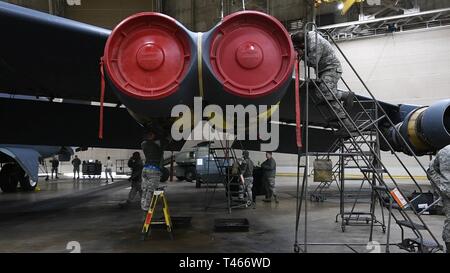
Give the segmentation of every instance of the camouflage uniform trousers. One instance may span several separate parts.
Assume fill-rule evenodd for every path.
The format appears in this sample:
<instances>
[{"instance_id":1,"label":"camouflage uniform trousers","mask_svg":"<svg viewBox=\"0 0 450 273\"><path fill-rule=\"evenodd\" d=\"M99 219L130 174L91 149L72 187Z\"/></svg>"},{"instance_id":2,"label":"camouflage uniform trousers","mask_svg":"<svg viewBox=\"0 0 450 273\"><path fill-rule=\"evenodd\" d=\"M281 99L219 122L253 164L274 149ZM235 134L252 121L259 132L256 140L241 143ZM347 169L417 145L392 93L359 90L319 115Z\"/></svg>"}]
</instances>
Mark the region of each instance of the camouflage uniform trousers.
<instances>
[{"instance_id":1,"label":"camouflage uniform trousers","mask_svg":"<svg viewBox=\"0 0 450 273\"><path fill-rule=\"evenodd\" d=\"M276 196L275 181L275 177L266 177L265 176L264 181L266 192L266 199L271 199L273 195L275 198Z\"/></svg>"},{"instance_id":2,"label":"camouflage uniform trousers","mask_svg":"<svg viewBox=\"0 0 450 273\"><path fill-rule=\"evenodd\" d=\"M75 179L77 173L79 179L80 174L80 166L74 166L73 168L74 178Z\"/></svg>"},{"instance_id":3,"label":"camouflage uniform trousers","mask_svg":"<svg viewBox=\"0 0 450 273\"><path fill-rule=\"evenodd\" d=\"M252 187L253 189L253 177L248 177L244 178L244 192L245 192L247 196L247 200L253 202Z\"/></svg>"},{"instance_id":4,"label":"camouflage uniform trousers","mask_svg":"<svg viewBox=\"0 0 450 273\"><path fill-rule=\"evenodd\" d=\"M443 240L447 243L450 243L450 181L448 181L439 174L431 167L428 171L428 175L431 181L433 182L432 185L434 189L441 198L442 203L444 212L446 217L444 224L442 236Z\"/></svg>"},{"instance_id":5,"label":"camouflage uniform trousers","mask_svg":"<svg viewBox=\"0 0 450 273\"><path fill-rule=\"evenodd\" d=\"M147 211L148 211L153 194L153 193L159 186L160 178L161 174L160 171L158 171L153 169L145 168L145 166L142 172L142 183L141 188L142 186L141 206L142 210Z\"/></svg>"},{"instance_id":6,"label":"camouflage uniform trousers","mask_svg":"<svg viewBox=\"0 0 450 273\"><path fill-rule=\"evenodd\" d=\"M325 71L324 71L319 74L320 82L318 86L323 95L319 93L313 94L312 99L315 104L318 104L324 101L324 96L326 100L328 100L332 107L338 115L339 117L343 118L345 117L345 113L335 98L340 99L340 94L337 89L338 83L341 77L340 69L330 69ZM331 111L332 117L335 114ZM333 119L330 116L329 119Z\"/></svg>"},{"instance_id":7,"label":"camouflage uniform trousers","mask_svg":"<svg viewBox=\"0 0 450 273\"><path fill-rule=\"evenodd\" d=\"M136 180L138 181L132 181L131 184L131 189L129 193L127 201L130 202L132 202L135 198L138 193L142 199L142 195L143 191L142 188L142 184L140 180Z\"/></svg>"},{"instance_id":8,"label":"camouflage uniform trousers","mask_svg":"<svg viewBox=\"0 0 450 273\"><path fill-rule=\"evenodd\" d=\"M442 237L443 239L447 244L450 243L450 198L446 197L448 198L443 199L444 208L445 216L446 214L446 219L444 223L444 225Z\"/></svg>"}]
</instances>

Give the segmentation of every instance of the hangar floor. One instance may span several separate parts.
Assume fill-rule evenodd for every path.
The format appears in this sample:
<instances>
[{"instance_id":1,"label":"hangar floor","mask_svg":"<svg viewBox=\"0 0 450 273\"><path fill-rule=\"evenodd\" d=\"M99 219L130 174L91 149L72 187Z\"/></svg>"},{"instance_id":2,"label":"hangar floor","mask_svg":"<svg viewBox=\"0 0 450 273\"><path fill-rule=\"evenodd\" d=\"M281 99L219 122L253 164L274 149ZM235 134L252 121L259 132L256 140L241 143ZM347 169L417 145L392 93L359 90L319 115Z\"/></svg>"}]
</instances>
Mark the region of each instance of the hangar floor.
<instances>
[{"instance_id":1,"label":"hangar floor","mask_svg":"<svg viewBox=\"0 0 450 273\"><path fill-rule=\"evenodd\" d=\"M235 209L230 216L224 208L211 208L205 211L205 189L196 189L193 183L183 182L169 182L167 192L172 216L192 216L191 226L174 229L174 241L170 240L164 229L154 229L151 238L146 241L140 241L141 215L138 202L126 209L120 209L117 204L126 198L130 182L123 180L107 185L103 182L86 182L74 183L71 179L40 183L41 191L33 193L0 194L0 252L70 252L66 248L69 241L76 241L80 243L82 252L293 252L296 197L296 185L294 177L279 177L277 183L280 199L280 204L261 202L262 197L258 197L256 209ZM308 240L314 243L367 243L369 227L353 226L347 227L346 232L342 232L340 225L334 220L339 208L338 198L330 198L322 203L308 202L309 213ZM216 233L213 229L214 218L248 218L250 225L250 232ZM440 240L444 216L428 216L423 217ZM350 248L343 246L321 246L309 246L309 252L353 252ZM223 207L225 199L223 189L219 189L216 194L213 205ZM386 237L379 226L374 228L374 240L384 244ZM400 235L399 229L393 224L392 232L393 242L397 242ZM352 246L357 252L368 252L365 245ZM393 245L391 252L403 252Z\"/></svg>"}]
</instances>

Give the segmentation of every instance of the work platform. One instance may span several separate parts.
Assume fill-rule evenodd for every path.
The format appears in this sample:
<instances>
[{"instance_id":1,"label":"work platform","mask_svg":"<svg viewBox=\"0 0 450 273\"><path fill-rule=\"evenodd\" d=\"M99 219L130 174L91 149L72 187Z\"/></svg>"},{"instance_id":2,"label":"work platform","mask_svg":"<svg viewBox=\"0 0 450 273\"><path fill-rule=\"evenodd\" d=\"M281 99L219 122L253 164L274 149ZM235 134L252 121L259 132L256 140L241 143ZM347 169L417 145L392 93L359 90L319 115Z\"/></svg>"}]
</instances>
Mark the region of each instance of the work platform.
<instances>
[{"instance_id":1,"label":"work platform","mask_svg":"<svg viewBox=\"0 0 450 273\"><path fill-rule=\"evenodd\" d=\"M326 30L320 34L315 23L307 23L304 28L304 43L305 47L303 56L305 73L306 97L306 117L296 116L297 122L298 167L297 182L298 201L296 215L294 252L308 252L308 208L307 201L308 176L304 176L300 185L300 158L305 156L306 162L303 168L303 173L309 173L310 158L315 156L315 173L324 173L323 178L315 177L320 183L309 197L313 201L325 201L321 193L335 182L339 189L339 211L335 218L344 233L347 226L367 226L368 238L360 244L373 242L374 227L381 227L382 232L387 234L383 246L386 252L390 252L392 245L409 252L432 253L445 250L437 236L433 233L424 219L424 214L430 212L440 199L435 200L431 193L431 201L417 206L418 200L428 196L410 170L411 166L421 169L425 177L427 173L426 168L416 155L411 145L400 132L398 126L392 121L387 112L368 87L334 39L332 34ZM318 59L310 56L320 56L318 50L320 41L326 43L325 38L334 47L337 55L341 56L363 88L357 97L342 75L339 79L347 90L339 94L336 81L334 89L321 79ZM327 152L319 154L310 151L309 142L309 107L316 107L338 138ZM400 167L415 186L414 194L409 197L393 173L393 164L386 164L381 155L382 147L396 159L395 164ZM355 196L349 197L345 190L348 179L346 173L348 169L357 170L362 177L359 189ZM415 160L407 166L397 150L387 138L384 130L386 124L393 129L391 133L404 149L404 151ZM363 211L356 207L361 204L364 183L369 185L369 201ZM296 68L296 112L299 113L299 68ZM393 225L400 229L401 239L397 242L392 242L391 235ZM303 235L299 236L299 225L304 225ZM339 242L334 241L328 243L348 245L346 241ZM319 75L312 74L312 70L319 72ZM330 158L336 158L334 166ZM381 216L375 213L377 206ZM343 99L341 94L345 94L348 99ZM353 110L355 106L358 110L355 115ZM391 181L392 185L388 185L387 181ZM312 44L317 46L309 48ZM305 136L302 141L301 135ZM366 97L360 95L365 93Z\"/></svg>"}]
</instances>

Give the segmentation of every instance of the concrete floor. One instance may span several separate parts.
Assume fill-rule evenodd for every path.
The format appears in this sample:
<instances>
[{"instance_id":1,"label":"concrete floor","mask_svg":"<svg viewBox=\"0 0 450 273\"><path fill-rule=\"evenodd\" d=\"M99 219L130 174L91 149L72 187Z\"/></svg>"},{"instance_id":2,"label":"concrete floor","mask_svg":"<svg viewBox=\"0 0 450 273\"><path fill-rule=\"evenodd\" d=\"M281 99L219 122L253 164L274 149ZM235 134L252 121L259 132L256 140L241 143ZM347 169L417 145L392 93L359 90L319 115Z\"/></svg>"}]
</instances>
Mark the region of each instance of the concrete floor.
<instances>
[{"instance_id":1,"label":"concrete floor","mask_svg":"<svg viewBox=\"0 0 450 273\"><path fill-rule=\"evenodd\" d=\"M86 181L78 183L68 180L41 182L39 192L31 193L0 194L0 252L70 252L66 249L68 242L75 241L80 243L82 252L256 252L293 252L295 224L296 192L295 177L279 177L277 183L280 199L280 204L262 202L259 195L256 209L235 209L230 216L225 208L225 196L222 188L217 190L212 205L218 208L205 209L205 189L196 189L194 183L182 182L169 182L166 191L172 216L192 216L191 226L175 228L174 235L175 239L171 241L164 229L154 229L151 238L146 241L140 241L141 215L138 202L126 209L120 209L117 204L126 198L129 188L129 183L123 180L107 185L103 182L90 182ZM363 245L352 246L357 252L367 252L369 226L350 226L342 233L340 224L334 221L339 209L338 198L331 196L324 202L320 203L308 201L308 243L359 243ZM218 233L213 230L215 218L247 218L250 223L250 232ZM423 217L440 240L444 216L428 216ZM310 245L308 252L353 252L350 248L343 246L316 246ZM374 240L382 243L386 243L386 236L378 226L374 228ZM399 229L393 224L392 231L392 242L398 242L400 237ZM392 246L391 252L404 252L397 247ZM336 196L337 190L333 185L331 192ZM348 188L357 187L360 183L354 183ZM303 227L299 232L303 237Z\"/></svg>"}]
</instances>

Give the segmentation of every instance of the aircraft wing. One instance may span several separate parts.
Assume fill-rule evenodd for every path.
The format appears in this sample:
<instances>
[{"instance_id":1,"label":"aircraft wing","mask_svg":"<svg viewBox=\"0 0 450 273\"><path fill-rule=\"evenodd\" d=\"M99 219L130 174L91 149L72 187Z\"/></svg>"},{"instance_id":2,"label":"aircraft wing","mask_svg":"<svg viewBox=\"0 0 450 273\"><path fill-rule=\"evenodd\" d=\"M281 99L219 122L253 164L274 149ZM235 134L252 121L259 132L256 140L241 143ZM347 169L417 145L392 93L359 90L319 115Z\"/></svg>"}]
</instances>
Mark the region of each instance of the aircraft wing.
<instances>
[{"instance_id":1,"label":"aircraft wing","mask_svg":"<svg viewBox=\"0 0 450 273\"><path fill-rule=\"evenodd\" d=\"M331 130L327 129L320 128L314 127L310 127L309 130L310 143L309 150L311 152L328 152L334 143L338 138L333 134ZM293 125L280 125L279 132L279 145L275 152L282 153L293 154L297 154L299 150L296 145L296 127ZM261 141L248 141L236 141L232 144L234 149L243 149L255 151L261 151ZM300 150L300 153L304 153L305 147ZM302 136L303 143L305 143L305 135Z\"/></svg>"},{"instance_id":2,"label":"aircraft wing","mask_svg":"<svg viewBox=\"0 0 450 273\"><path fill-rule=\"evenodd\" d=\"M409 150L402 142L399 135L394 131L399 130L401 135L417 155L431 154L445 146L450 144L450 99L435 102L429 106L402 104L397 105L377 100L384 112L378 109L378 117L382 117L386 113L394 125L390 125L386 119L381 119L378 124L383 134L380 143L381 149L385 151L390 150L389 145L396 151L410 154ZM296 154L298 150L296 145L295 128L295 104L294 81L292 80L287 92L281 101L279 109L281 123L278 152ZM327 152L337 138L329 128L336 125L330 125L325 119L319 108L311 100L309 106L310 152ZM362 104L367 109L373 104L373 98L360 95L356 95L357 100L361 103L355 102L349 113L354 119L363 111ZM301 112L301 118L303 122L306 117L306 87L304 84L300 89ZM240 146L237 142L234 147L252 150L259 150L260 145L255 141L244 141ZM309 93L315 92L315 87L311 84ZM306 138L303 134L303 144ZM329 111L327 106L325 113Z\"/></svg>"},{"instance_id":3,"label":"aircraft wing","mask_svg":"<svg viewBox=\"0 0 450 273\"><path fill-rule=\"evenodd\" d=\"M38 181L39 161L40 155L35 149L29 148L9 147L5 145L0 145L0 152L8 156L16 161L28 175L33 181Z\"/></svg>"},{"instance_id":4,"label":"aircraft wing","mask_svg":"<svg viewBox=\"0 0 450 273\"><path fill-rule=\"evenodd\" d=\"M104 46L109 35L110 30L55 16L0 1L0 32L3 38L0 44L0 91L6 93L92 101L99 101L100 91L100 59L103 54ZM107 91L105 95L105 102L118 102L114 95Z\"/></svg>"},{"instance_id":5,"label":"aircraft wing","mask_svg":"<svg viewBox=\"0 0 450 273\"><path fill-rule=\"evenodd\" d=\"M295 113L295 104L294 81L293 79L287 91L279 106L280 120L284 124L280 124L279 137L280 140L277 152L295 154L299 151L296 145L296 137L295 124L296 120ZM309 139L310 141L309 152L328 152L338 138L332 131L316 105L310 101L309 114ZM382 106L394 123L401 122L400 113L400 106L391 104L385 102L379 101ZM255 151L260 150L260 141L241 141L241 143L237 142L234 145L235 148L241 148ZM303 84L300 90L301 112L301 117L303 121L306 117L306 86ZM350 115L354 117L363 110L360 105L355 104L351 110ZM373 99L363 96L357 95L358 100L367 103ZM310 93L315 92L315 85L310 85ZM302 135L302 142L306 142L305 135ZM305 151L304 147L300 150L301 154Z\"/></svg>"},{"instance_id":6,"label":"aircraft wing","mask_svg":"<svg viewBox=\"0 0 450 273\"><path fill-rule=\"evenodd\" d=\"M0 143L7 144L20 144L39 145L62 146L69 147L73 146L111 148L140 149L143 131L139 124L134 120L125 108L115 107L104 107L104 137L101 141L98 137L99 115L99 106L69 103L61 103L32 100L0 98L0 122L2 129L0 136ZM170 143L166 150L178 151L184 146L184 141Z\"/></svg>"},{"instance_id":7,"label":"aircraft wing","mask_svg":"<svg viewBox=\"0 0 450 273\"><path fill-rule=\"evenodd\" d=\"M294 80L292 80L288 89L288 90L283 98L280 103L280 120L286 122L295 123L295 105ZM395 124L401 121L400 110L400 106L398 105L388 103L383 101L379 101L380 104ZM311 124L324 125L324 119L318 110L318 108L310 101L309 117ZM305 109L306 95L306 85L302 84L300 91L300 100L302 104L301 113L302 119L305 118L306 113ZM362 111L361 107L359 105L355 104L350 114L353 116ZM373 99L366 96L356 95L360 101L370 101ZM311 83L309 92L315 92L315 86Z\"/></svg>"}]
</instances>

